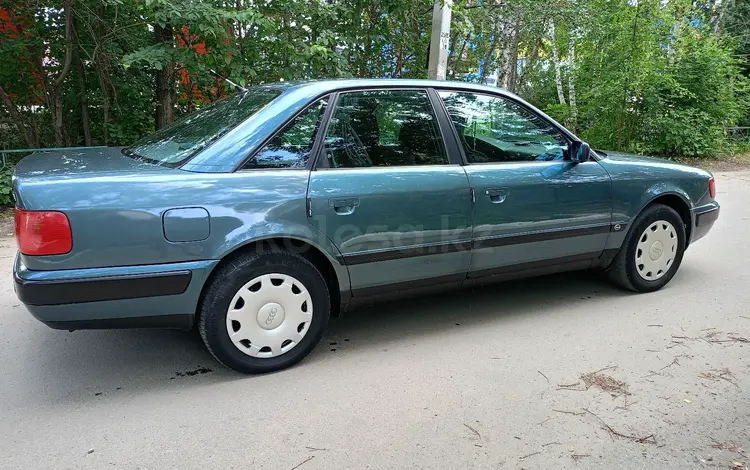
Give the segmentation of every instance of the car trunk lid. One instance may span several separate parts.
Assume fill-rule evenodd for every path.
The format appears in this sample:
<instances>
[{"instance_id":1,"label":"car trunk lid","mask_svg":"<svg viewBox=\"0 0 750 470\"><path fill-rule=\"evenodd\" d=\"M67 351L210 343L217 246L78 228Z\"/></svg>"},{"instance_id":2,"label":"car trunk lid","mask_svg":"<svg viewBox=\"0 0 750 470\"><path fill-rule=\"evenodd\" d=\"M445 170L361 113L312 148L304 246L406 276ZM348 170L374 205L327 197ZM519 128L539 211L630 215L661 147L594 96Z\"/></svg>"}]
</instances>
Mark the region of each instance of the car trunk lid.
<instances>
[{"instance_id":1,"label":"car trunk lid","mask_svg":"<svg viewBox=\"0 0 750 470\"><path fill-rule=\"evenodd\" d=\"M16 167L15 174L16 178L41 177L69 177L100 172L105 173L150 171L160 171L169 169L164 167L133 158L123 154L122 147L96 147L85 149L64 149L33 154L22 159Z\"/></svg>"},{"instance_id":2,"label":"car trunk lid","mask_svg":"<svg viewBox=\"0 0 750 470\"><path fill-rule=\"evenodd\" d=\"M162 214L170 208L196 205L193 201L171 197L170 188L191 183L192 173L131 158L121 153L121 148L92 148L81 150L61 150L30 155L21 160L16 167L13 178L13 192L16 204L18 228L29 233L20 233L19 241L27 241L27 249L22 249L21 260L29 270L50 270L134 264L143 264L150 259L162 260L159 253L169 244L163 234ZM178 175L188 178L179 180Z\"/></svg>"}]
</instances>

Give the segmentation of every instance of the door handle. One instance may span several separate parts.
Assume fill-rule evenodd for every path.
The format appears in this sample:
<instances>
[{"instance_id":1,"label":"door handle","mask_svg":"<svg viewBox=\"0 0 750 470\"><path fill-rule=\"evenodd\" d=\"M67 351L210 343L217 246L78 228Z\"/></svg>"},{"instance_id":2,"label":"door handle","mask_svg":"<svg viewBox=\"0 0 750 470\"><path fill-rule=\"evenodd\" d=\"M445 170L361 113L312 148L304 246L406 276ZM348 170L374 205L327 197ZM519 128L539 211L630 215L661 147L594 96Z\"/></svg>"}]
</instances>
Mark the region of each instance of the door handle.
<instances>
[{"instance_id":1,"label":"door handle","mask_svg":"<svg viewBox=\"0 0 750 470\"><path fill-rule=\"evenodd\" d=\"M509 188L490 188L485 190L485 193L489 198L491 202L496 204L504 202L510 192Z\"/></svg>"},{"instance_id":2,"label":"door handle","mask_svg":"<svg viewBox=\"0 0 750 470\"><path fill-rule=\"evenodd\" d=\"M329 200L329 206L332 207L335 212L340 215L349 215L353 213L356 208L359 204L359 198L334 198Z\"/></svg>"}]
</instances>

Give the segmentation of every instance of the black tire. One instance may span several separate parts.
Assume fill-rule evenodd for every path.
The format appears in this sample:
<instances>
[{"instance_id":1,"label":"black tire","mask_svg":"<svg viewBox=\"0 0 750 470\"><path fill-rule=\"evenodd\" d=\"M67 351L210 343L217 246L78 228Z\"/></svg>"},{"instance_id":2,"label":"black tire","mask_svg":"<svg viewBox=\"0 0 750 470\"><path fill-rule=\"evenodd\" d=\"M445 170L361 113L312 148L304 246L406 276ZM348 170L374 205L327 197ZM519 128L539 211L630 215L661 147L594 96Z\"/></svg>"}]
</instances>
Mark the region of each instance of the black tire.
<instances>
[{"instance_id":1,"label":"black tire","mask_svg":"<svg viewBox=\"0 0 750 470\"><path fill-rule=\"evenodd\" d=\"M646 208L636 219L625 238L623 244L608 271L610 279L616 284L626 289L637 292L652 292L660 289L668 283L679 269L684 253L686 245L686 233L683 220L675 210L665 205L659 204L652 204ZM635 258L638 242L644 231L652 224L660 219L669 222L675 229L678 240L675 257L665 274L661 277L652 281L647 280L640 276L637 269Z\"/></svg>"},{"instance_id":2,"label":"black tire","mask_svg":"<svg viewBox=\"0 0 750 470\"><path fill-rule=\"evenodd\" d=\"M291 252L280 250L265 250L243 254L219 267L210 284L204 293L199 308L199 319L198 324L201 336L208 349L217 360L227 367L243 373L266 373L292 366L308 355L321 339L327 326L330 314L330 296L326 282L316 267L304 257ZM300 342L290 350L275 357L261 358L251 356L242 352L230 339L226 324L227 311L234 296L245 284L258 276L271 273L287 274L296 278L308 289L313 306L313 315L307 332Z\"/></svg>"}]
</instances>

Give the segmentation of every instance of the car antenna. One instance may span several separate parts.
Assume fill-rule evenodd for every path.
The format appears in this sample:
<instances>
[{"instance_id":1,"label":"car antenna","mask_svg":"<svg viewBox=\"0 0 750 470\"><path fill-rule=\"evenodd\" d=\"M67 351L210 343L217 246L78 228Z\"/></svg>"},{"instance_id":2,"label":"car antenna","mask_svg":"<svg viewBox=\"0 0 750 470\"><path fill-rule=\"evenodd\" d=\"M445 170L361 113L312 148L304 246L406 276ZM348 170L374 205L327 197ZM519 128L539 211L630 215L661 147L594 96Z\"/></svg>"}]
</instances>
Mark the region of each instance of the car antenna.
<instances>
[{"instance_id":1,"label":"car antenna","mask_svg":"<svg viewBox=\"0 0 750 470\"><path fill-rule=\"evenodd\" d=\"M229 79L230 78L225 77L214 70L210 68L210 72L215 76L224 80L234 87L238 92L243 94L243 95L248 92L248 89L236 83Z\"/></svg>"}]
</instances>

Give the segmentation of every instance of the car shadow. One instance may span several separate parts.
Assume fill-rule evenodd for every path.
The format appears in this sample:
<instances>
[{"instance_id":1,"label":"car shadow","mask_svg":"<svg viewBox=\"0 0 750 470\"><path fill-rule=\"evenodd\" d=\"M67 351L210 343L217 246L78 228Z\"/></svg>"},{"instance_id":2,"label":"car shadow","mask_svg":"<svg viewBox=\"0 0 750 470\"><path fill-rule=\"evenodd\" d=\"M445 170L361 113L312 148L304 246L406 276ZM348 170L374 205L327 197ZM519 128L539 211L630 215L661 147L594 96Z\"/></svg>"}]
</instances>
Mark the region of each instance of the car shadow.
<instances>
[{"instance_id":1,"label":"car shadow","mask_svg":"<svg viewBox=\"0 0 750 470\"><path fill-rule=\"evenodd\" d=\"M26 373L25 389L38 390L42 385L44 401L55 403L61 401L85 402L115 395L198 387L234 380L255 379L226 369L215 360L205 348L197 331L129 330L58 332L41 327L34 329L31 341L44 347L36 347L28 365L34 371ZM567 306L597 298L628 296L628 292L612 287L597 272L581 272L540 277L394 302L361 309L332 319L323 340L308 358L292 370L298 375L323 367L328 367L338 354L367 350L406 340L411 341L459 327L500 327L509 317L551 313L562 303Z\"/></svg>"},{"instance_id":2,"label":"car shadow","mask_svg":"<svg viewBox=\"0 0 750 470\"><path fill-rule=\"evenodd\" d=\"M321 346L317 350L353 351L362 348L373 348L386 343L396 343L402 340L413 340L421 336L439 334L446 330L477 327L490 328L498 325L512 317L550 313L561 305L571 306L578 302L587 302L599 298L628 296L632 293L612 286L601 272L592 271L557 274L506 282L474 288L386 303L368 307L348 313L339 318L332 319Z\"/></svg>"}]
</instances>

